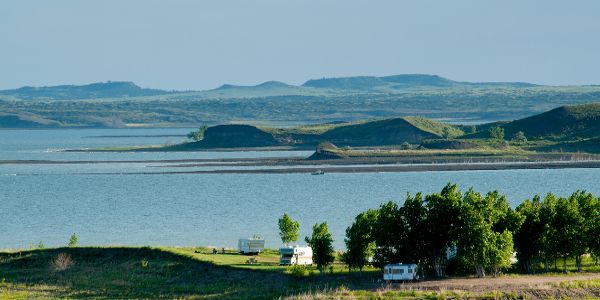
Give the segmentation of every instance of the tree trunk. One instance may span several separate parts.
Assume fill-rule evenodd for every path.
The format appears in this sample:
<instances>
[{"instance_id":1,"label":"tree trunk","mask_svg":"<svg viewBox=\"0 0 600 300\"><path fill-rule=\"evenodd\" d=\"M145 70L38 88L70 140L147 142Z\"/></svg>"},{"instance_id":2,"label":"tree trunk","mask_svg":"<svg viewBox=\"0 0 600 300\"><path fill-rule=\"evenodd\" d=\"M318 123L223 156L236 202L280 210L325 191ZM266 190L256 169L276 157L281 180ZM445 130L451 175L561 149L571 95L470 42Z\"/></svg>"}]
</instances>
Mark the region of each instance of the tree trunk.
<instances>
[{"instance_id":1,"label":"tree trunk","mask_svg":"<svg viewBox=\"0 0 600 300\"><path fill-rule=\"evenodd\" d=\"M563 274L567 274L567 268L566 263L567 257L565 254L563 257Z\"/></svg>"},{"instance_id":2,"label":"tree trunk","mask_svg":"<svg viewBox=\"0 0 600 300\"><path fill-rule=\"evenodd\" d=\"M577 255L576 258L576 263L578 272L581 272L582 270L582 257L581 255Z\"/></svg>"},{"instance_id":3,"label":"tree trunk","mask_svg":"<svg viewBox=\"0 0 600 300\"><path fill-rule=\"evenodd\" d=\"M545 257L545 263L544 261L545 271L548 272L549 272L549 262L547 257Z\"/></svg>"},{"instance_id":4,"label":"tree trunk","mask_svg":"<svg viewBox=\"0 0 600 300\"><path fill-rule=\"evenodd\" d=\"M435 255L433 257L433 264L434 272L436 277L442 277L443 275L443 273L441 263L441 259L439 256Z\"/></svg>"},{"instance_id":5,"label":"tree trunk","mask_svg":"<svg viewBox=\"0 0 600 300\"><path fill-rule=\"evenodd\" d=\"M475 267L476 275L480 278L486 277L485 276L485 270L483 266L478 264L476 264Z\"/></svg>"}]
</instances>

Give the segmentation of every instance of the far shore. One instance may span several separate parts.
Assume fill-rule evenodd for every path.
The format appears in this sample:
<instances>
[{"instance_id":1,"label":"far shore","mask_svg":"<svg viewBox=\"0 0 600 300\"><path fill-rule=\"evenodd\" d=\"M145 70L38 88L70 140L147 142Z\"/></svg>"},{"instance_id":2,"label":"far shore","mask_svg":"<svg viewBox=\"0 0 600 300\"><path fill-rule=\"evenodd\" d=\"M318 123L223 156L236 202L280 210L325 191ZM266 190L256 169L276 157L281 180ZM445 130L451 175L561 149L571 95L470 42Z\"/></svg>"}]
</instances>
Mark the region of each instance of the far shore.
<instances>
[{"instance_id":1,"label":"far shore","mask_svg":"<svg viewBox=\"0 0 600 300\"><path fill-rule=\"evenodd\" d=\"M559 161L551 161L549 162L517 162L495 163L454 163L432 164L381 165L373 166L327 166L300 168L255 169L204 170L184 171L146 172L118 173L113 174L126 175L148 175L181 174L296 174L321 172L326 173L371 173L394 172L416 172L439 171L473 171L496 170L537 169L558 169L581 168L600 168L600 161L571 161L567 162ZM85 175L104 175L113 173L81 173Z\"/></svg>"}]
</instances>

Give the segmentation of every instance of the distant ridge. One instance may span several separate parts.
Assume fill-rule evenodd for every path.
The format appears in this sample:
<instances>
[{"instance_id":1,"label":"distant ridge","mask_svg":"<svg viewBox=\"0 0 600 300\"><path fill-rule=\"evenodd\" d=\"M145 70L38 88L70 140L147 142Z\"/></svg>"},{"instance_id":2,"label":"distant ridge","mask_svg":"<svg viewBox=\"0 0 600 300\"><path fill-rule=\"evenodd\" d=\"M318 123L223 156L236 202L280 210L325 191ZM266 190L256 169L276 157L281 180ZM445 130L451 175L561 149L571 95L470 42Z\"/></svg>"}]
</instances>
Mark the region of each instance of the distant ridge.
<instances>
[{"instance_id":1,"label":"distant ridge","mask_svg":"<svg viewBox=\"0 0 600 300\"><path fill-rule=\"evenodd\" d=\"M367 76L345 77L316 79L309 80L302 85L305 87L356 90L398 89L424 87L470 87L474 88L481 87L495 87L497 86L519 88L536 86L535 84L520 82L460 82L447 79L437 75L419 74L404 74L400 75L395 75L379 77L373 76Z\"/></svg>"},{"instance_id":2,"label":"distant ridge","mask_svg":"<svg viewBox=\"0 0 600 300\"><path fill-rule=\"evenodd\" d=\"M264 89L264 88L268 89L273 88L283 88L296 87L279 81L268 81L257 85L251 86L236 85L230 84L224 84L213 90L220 90L241 89L246 89L259 88Z\"/></svg>"},{"instance_id":3,"label":"distant ridge","mask_svg":"<svg viewBox=\"0 0 600 300\"><path fill-rule=\"evenodd\" d=\"M150 96L167 94L171 92L158 89L153 89L141 88L132 82L122 81L110 81L81 85L62 85L46 87L32 87L28 86L10 90L4 90L0 91L0 95L12 95L24 99L45 99L62 100L85 99L107 98L130 97Z\"/></svg>"},{"instance_id":4,"label":"distant ridge","mask_svg":"<svg viewBox=\"0 0 600 300\"><path fill-rule=\"evenodd\" d=\"M228 97L254 97L284 95L312 95L337 94L345 92L353 93L358 92L396 93L412 89L445 88L463 87L468 88L512 88L535 87L535 84L520 82L463 82L455 81L435 75L421 74L402 74L380 77L372 76L338 77L330 78L312 79L299 86L289 84L279 81L268 81L255 85L242 86L244 85L223 84L217 88L201 91L188 90L184 91L169 91L158 89L142 88L132 82L126 81L113 81L93 83L84 85L66 85L35 87L27 86L15 89L0 90L0 96L11 96L18 99L31 100L68 100L136 97L153 96L177 93L195 93L201 96L211 97L215 95L219 98Z\"/></svg>"}]
</instances>

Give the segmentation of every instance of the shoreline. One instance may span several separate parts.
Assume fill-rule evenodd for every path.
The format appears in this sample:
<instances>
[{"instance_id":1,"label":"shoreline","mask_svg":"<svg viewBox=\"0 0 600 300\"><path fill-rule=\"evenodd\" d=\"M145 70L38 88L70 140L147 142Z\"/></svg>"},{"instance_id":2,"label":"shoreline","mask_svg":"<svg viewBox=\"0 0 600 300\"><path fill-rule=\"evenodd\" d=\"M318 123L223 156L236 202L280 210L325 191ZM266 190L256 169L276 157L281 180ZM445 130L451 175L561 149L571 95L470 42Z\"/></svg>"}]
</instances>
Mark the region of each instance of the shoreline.
<instances>
[{"instance_id":1,"label":"shoreline","mask_svg":"<svg viewBox=\"0 0 600 300\"><path fill-rule=\"evenodd\" d=\"M577 162L574 161L570 162L525 162L503 163L481 163L459 164L421 164L368 166L364 167L357 166L345 167L321 167L299 168L260 169L208 170L182 171L149 172L113 173L77 173L81 175L167 175L190 174L308 174L319 171L326 173L361 173L428 172L453 171L477 171L510 170L547 169L565 169L588 168L600 168L600 161L583 161Z\"/></svg>"}]
</instances>

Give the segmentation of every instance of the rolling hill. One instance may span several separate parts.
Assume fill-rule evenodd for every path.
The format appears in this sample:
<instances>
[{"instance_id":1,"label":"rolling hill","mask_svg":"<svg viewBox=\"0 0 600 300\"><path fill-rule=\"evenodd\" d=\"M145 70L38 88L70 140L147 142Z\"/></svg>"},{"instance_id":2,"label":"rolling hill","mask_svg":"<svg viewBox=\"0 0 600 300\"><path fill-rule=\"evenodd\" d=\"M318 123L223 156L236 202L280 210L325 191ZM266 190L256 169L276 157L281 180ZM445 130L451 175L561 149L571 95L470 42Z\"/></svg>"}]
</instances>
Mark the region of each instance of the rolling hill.
<instances>
[{"instance_id":1,"label":"rolling hill","mask_svg":"<svg viewBox=\"0 0 600 300\"><path fill-rule=\"evenodd\" d=\"M414 88L455 88L459 87L466 88L477 88L496 87L515 88L534 87L534 84L521 82L492 82L484 83L460 82L447 79L436 75L420 74L401 74L403 75L382 76L384 77L366 76L314 79L304 82L303 87L324 88L342 90L364 90L381 91L400 90Z\"/></svg>"},{"instance_id":2,"label":"rolling hill","mask_svg":"<svg viewBox=\"0 0 600 300\"><path fill-rule=\"evenodd\" d=\"M419 118L408 117L354 123L328 124L320 125L321 129L317 131L312 127L288 128L259 128L247 125L221 125L207 128L203 141L192 143L199 148L235 148L258 147L289 146L304 148L313 148L318 144L326 141L341 147L346 146L372 146L399 145L405 142L417 144L426 139L441 138L443 128L448 128L450 132L456 133L461 132L457 127Z\"/></svg>"},{"instance_id":3,"label":"rolling hill","mask_svg":"<svg viewBox=\"0 0 600 300\"><path fill-rule=\"evenodd\" d=\"M420 116L432 119L444 119L452 122L487 123L491 121L520 119L561 106L596 102L600 102L600 86L542 86L526 83L460 82L433 75L405 74L381 77L367 76L316 79L310 80L299 86L276 81L268 81L254 86L224 85L215 89L203 91L170 91L142 88L130 82L107 82L79 86L71 85L48 87L27 87L0 91L0 115L11 116L0 119L0 128L59 127L116 127L139 126L157 127L229 124L246 124L286 127L292 125L394 118L406 116Z\"/></svg>"},{"instance_id":4,"label":"rolling hill","mask_svg":"<svg viewBox=\"0 0 600 300\"><path fill-rule=\"evenodd\" d=\"M473 136L476 137L485 137L485 130L492 126L498 126L504 128L506 137L510 137L519 131L522 131L526 137L534 139L569 140L578 140L596 137L600 137L600 103L593 103L571 106L562 106L540 114L509 122L501 122L486 124L479 127L481 132Z\"/></svg>"},{"instance_id":5,"label":"rolling hill","mask_svg":"<svg viewBox=\"0 0 600 300\"><path fill-rule=\"evenodd\" d=\"M85 85L64 85L45 87L23 87L16 89L0 91L0 95L10 95L17 98L30 100L35 99L42 100L62 100L85 99L112 98L151 96L162 95L171 93L163 90L142 88L131 82L108 81L110 82L102 82Z\"/></svg>"}]
</instances>

